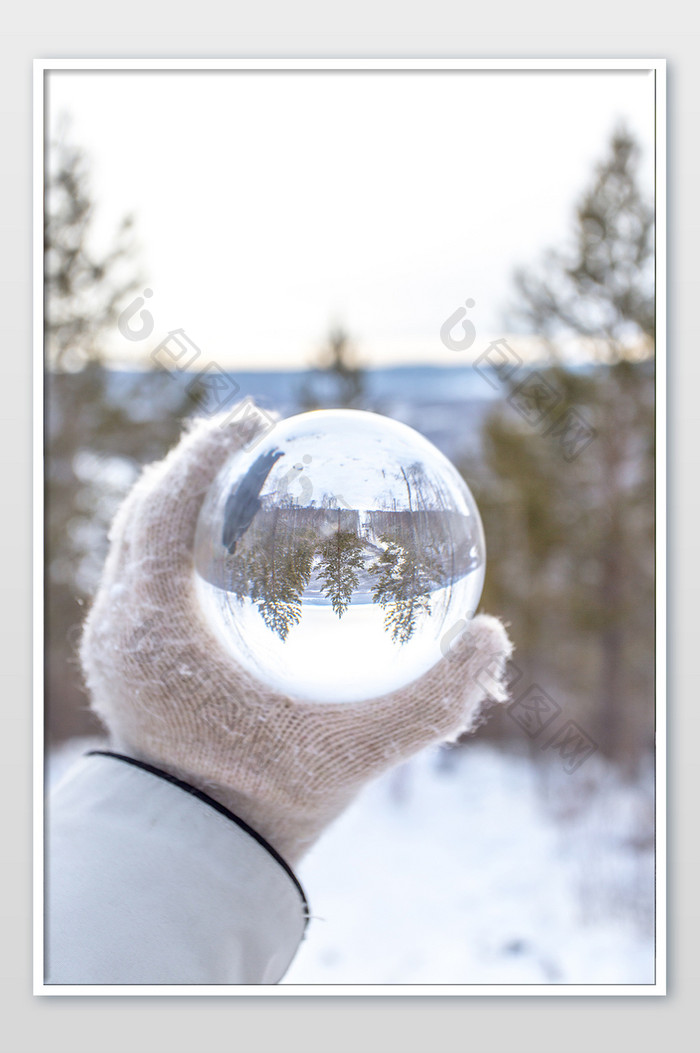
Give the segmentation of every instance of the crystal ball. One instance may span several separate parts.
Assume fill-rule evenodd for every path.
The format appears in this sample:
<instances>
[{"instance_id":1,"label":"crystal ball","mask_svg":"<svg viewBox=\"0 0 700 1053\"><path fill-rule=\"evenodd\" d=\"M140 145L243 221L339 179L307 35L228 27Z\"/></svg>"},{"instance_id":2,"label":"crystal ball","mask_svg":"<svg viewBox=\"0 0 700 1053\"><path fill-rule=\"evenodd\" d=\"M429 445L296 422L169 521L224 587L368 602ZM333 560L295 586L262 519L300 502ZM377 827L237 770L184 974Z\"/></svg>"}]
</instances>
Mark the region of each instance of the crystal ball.
<instances>
[{"instance_id":1,"label":"crystal ball","mask_svg":"<svg viewBox=\"0 0 700 1053\"><path fill-rule=\"evenodd\" d=\"M355 410L318 410L287 418L227 461L204 500L197 525L194 557L196 589L206 619L225 647L251 674L289 697L312 702L349 702L367 699L404 686L423 674L443 656L445 635L474 614L481 594L485 569L485 543L478 509L468 486L448 459L416 430L383 415Z\"/></svg>"}]
</instances>

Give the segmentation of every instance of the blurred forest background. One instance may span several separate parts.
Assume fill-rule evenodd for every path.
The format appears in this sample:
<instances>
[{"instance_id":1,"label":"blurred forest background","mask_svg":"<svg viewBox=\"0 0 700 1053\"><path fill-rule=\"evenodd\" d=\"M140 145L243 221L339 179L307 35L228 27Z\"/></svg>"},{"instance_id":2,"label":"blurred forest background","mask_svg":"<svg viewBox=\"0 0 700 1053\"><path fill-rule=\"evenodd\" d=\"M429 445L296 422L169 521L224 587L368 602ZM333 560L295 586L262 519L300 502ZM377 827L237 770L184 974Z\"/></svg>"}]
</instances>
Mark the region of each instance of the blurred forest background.
<instances>
[{"instance_id":1,"label":"blurred forest background","mask_svg":"<svg viewBox=\"0 0 700 1053\"><path fill-rule=\"evenodd\" d=\"M475 735L485 748L535 763L537 785L551 811L573 823L594 797L600 838L608 834L635 854L636 864L606 877L610 911L632 915L649 940L653 931L653 758L655 729L654 498L655 487L654 248L653 206L641 195L636 176L638 145L622 126L601 147L600 163L583 184L568 238L541 257L526 261L514 277L511 303L504 315L504 335L516 332L539 341L539 361L517 367L518 336L484 351L478 363L450 368L429 365L375 370L352 339L352 318L330 330L325 347L310 349L306 370L233 374L241 394L285 415L316 406L352 406L392 415L427 435L458 466L474 493L484 521L488 558L481 608L506 620L516 647L511 677L513 706L494 708ZM149 365L148 370L114 371L104 356L104 339L142 287L136 224L126 217L107 255L94 256L89 236L96 209L87 157L65 131L47 151L45 234L46 466L46 731L50 749L74 737L101 734L82 686L76 655L81 622L98 582L110 519L143 464L163 456L179 437L183 419L202 410L204 396L193 375ZM612 784L632 802L622 827L611 828L599 817L616 808ZM391 792L399 799L408 793L405 773L394 778ZM589 874L596 851L592 835L580 870ZM451 750L439 763L448 768L460 750ZM551 730L565 729L546 749Z\"/></svg>"},{"instance_id":2,"label":"blurred forest background","mask_svg":"<svg viewBox=\"0 0 700 1053\"><path fill-rule=\"evenodd\" d=\"M509 374L518 341L486 353L479 367L389 370L372 371L342 326L334 328L306 371L275 376L235 374L235 382L267 408L287 414L320 405L374 409L406 421L436 443L455 462L474 491L484 522L489 553L482 608L507 619L517 646L516 668L520 685L539 683L611 758L631 768L654 747L654 327L653 212L635 185L635 143L622 131L616 134L575 215L570 249L553 251L515 275L512 313L523 329L542 340L542 364ZM107 257L95 259L86 247L94 210L86 157L64 136L50 154L46 198L46 416L48 737L51 743L94 729L73 656L81 619L99 578L111 516L142 465L163 455L179 436L183 419L203 409L192 375L154 368L147 372L117 372L104 363L101 340L140 286L132 219L126 218ZM522 735L520 728L502 712L488 721L481 734L498 738ZM576 340L595 357L567 365L566 349Z\"/></svg>"}]
</instances>

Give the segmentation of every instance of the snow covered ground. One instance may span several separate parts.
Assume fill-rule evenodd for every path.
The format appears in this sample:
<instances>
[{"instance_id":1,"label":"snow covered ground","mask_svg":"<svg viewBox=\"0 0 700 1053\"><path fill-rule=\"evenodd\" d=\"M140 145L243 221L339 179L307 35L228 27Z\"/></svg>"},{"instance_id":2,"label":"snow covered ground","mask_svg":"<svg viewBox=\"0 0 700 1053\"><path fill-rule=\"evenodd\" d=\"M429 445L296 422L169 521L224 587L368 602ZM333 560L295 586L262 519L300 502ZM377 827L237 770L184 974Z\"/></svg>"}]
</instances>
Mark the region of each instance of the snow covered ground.
<instances>
[{"instance_id":1,"label":"snow covered ground","mask_svg":"<svg viewBox=\"0 0 700 1053\"><path fill-rule=\"evenodd\" d=\"M628 785L595 755L572 774L565 774L556 758L535 764L528 755L499 748L476 738L463 748L430 750L372 784L327 831L297 870L313 911L307 935L283 984L646 984L654 980L654 930L653 779L651 771ZM75 755L94 744L84 740L71 742L50 757L50 783L59 777Z\"/></svg>"},{"instance_id":2,"label":"snow covered ground","mask_svg":"<svg viewBox=\"0 0 700 1053\"><path fill-rule=\"evenodd\" d=\"M612 772L593 758L570 776L554 765L534 765L529 758L474 741L464 749L427 752L373 784L321 839L298 870L313 912L308 934L283 982L289 984L527 984L650 983L654 980L652 794L651 776L626 788Z\"/></svg>"}]
</instances>

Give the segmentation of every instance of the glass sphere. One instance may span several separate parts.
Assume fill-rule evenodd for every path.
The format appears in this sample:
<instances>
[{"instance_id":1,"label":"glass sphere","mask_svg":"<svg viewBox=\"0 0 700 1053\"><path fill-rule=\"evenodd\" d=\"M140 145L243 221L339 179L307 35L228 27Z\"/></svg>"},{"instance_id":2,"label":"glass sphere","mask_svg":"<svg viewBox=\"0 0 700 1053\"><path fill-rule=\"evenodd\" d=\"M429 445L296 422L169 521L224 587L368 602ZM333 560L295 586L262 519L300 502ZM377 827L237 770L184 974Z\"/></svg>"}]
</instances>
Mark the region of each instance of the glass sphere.
<instances>
[{"instance_id":1,"label":"glass sphere","mask_svg":"<svg viewBox=\"0 0 700 1053\"><path fill-rule=\"evenodd\" d=\"M284 419L250 448L237 451L223 467L206 497L200 513L195 540L195 575L200 602L212 628L241 664L270 686L296 699L323 702L359 701L402 687L426 671L442 657L441 643L455 624L473 616L481 594L485 568L485 544L479 512L467 485L447 458L414 429L378 414L349 410L321 410Z\"/></svg>"}]
</instances>

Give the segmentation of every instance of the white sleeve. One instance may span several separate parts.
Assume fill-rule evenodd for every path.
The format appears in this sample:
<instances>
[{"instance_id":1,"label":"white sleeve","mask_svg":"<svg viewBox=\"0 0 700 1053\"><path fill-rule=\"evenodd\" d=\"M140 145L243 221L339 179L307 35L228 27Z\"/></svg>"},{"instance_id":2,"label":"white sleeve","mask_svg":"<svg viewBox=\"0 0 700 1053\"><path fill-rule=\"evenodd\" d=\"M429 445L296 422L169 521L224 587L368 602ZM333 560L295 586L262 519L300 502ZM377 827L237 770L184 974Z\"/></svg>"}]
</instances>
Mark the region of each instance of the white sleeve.
<instances>
[{"instance_id":1,"label":"white sleeve","mask_svg":"<svg viewBox=\"0 0 700 1053\"><path fill-rule=\"evenodd\" d=\"M275 984L283 977L303 937L309 913L303 891L286 863L256 834L218 803L153 768L110 753L93 753L78 760L50 796L46 804L45 911L45 984Z\"/></svg>"}]
</instances>

